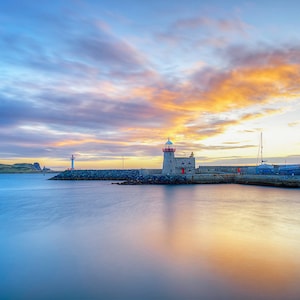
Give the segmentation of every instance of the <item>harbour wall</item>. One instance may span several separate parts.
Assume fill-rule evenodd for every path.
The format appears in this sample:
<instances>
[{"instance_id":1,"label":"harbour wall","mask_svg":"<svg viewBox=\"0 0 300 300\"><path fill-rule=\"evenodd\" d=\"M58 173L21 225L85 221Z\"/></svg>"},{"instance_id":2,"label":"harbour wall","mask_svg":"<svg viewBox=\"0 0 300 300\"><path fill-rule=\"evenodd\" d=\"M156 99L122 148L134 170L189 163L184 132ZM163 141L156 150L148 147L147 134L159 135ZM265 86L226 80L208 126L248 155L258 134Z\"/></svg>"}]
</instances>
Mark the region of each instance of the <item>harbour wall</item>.
<instances>
[{"instance_id":1,"label":"harbour wall","mask_svg":"<svg viewBox=\"0 0 300 300\"><path fill-rule=\"evenodd\" d=\"M300 164L288 165L270 165L264 164L257 166L214 166L199 166L195 171L196 174L213 174L236 173L248 175L300 175Z\"/></svg>"},{"instance_id":2,"label":"harbour wall","mask_svg":"<svg viewBox=\"0 0 300 300\"><path fill-rule=\"evenodd\" d=\"M220 174L216 173L185 175L162 175L160 169L137 169L119 170L67 170L51 178L51 180L114 180L119 181L119 184L222 184L233 184L231 183L239 184L252 185L300 188L300 176L272 175L247 175L232 173Z\"/></svg>"},{"instance_id":3,"label":"harbour wall","mask_svg":"<svg viewBox=\"0 0 300 300\"><path fill-rule=\"evenodd\" d=\"M288 187L299 188L300 186L300 177L299 175L295 176L291 175L235 175L234 183L240 184L253 185L267 186L282 187Z\"/></svg>"}]
</instances>

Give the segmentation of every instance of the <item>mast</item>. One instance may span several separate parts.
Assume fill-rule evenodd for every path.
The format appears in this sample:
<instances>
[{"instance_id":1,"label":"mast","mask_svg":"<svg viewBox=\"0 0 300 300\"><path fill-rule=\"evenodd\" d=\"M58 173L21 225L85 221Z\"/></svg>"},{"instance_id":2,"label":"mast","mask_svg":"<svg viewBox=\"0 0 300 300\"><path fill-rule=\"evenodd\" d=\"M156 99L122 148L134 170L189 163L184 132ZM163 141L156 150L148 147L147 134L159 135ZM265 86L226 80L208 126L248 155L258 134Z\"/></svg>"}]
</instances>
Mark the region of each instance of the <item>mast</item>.
<instances>
[{"instance_id":1,"label":"mast","mask_svg":"<svg viewBox=\"0 0 300 300\"><path fill-rule=\"evenodd\" d=\"M258 155L260 158L260 162L261 166L265 161L266 163L266 160L264 160L263 155L263 134L261 131L260 136L259 151L259 155ZM257 163L258 165L258 162Z\"/></svg>"},{"instance_id":2,"label":"mast","mask_svg":"<svg viewBox=\"0 0 300 300\"><path fill-rule=\"evenodd\" d=\"M260 151L261 163L262 165L264 161L263 160L263 144L262 131L260 137L260 142L261 148Z\"/></svg>"}]
</instances>

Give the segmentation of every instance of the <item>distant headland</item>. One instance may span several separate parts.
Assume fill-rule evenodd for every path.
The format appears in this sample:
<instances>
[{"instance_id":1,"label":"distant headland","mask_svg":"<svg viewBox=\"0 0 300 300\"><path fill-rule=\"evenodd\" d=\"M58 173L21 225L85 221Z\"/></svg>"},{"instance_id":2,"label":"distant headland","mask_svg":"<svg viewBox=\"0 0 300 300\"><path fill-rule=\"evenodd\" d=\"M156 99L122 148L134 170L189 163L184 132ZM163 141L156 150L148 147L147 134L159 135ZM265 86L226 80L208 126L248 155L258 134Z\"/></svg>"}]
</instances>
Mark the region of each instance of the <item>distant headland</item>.
<instances>
[{"instance_id":1,"label":"distant headland","mask_svg":"<svg viewBox=\"0 0 300 300\"><path fill-rule=\"evenodd\" d=\"M49 173L56 172L46 167L41 168L39 163L37 162L36 162L32 164L30 163L18 163L10 165L8 164L0 164L0 173Z\"/></svg>"}]
</instances>

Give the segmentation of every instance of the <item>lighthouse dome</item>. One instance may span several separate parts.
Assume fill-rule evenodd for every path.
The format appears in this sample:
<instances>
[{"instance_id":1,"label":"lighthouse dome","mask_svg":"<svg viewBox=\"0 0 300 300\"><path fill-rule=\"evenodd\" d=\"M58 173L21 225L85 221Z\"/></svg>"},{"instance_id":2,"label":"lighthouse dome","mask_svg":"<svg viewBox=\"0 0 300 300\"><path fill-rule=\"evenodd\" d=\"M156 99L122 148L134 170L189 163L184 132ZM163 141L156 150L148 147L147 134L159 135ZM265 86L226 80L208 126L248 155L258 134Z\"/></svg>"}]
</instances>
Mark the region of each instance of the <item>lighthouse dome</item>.
<instances>
[{"instance_id":1,"label":"lighthouse dome","mask_svg":"<svg viewBox=\"0 0 300 300\"><path fill-rule=\"evenodd\" d=\"M168 137L168 139L164 146L162 150L164 151L162 152L175 152L176 150L174 144L170 140Z\"/></svg>"}]
</instances>

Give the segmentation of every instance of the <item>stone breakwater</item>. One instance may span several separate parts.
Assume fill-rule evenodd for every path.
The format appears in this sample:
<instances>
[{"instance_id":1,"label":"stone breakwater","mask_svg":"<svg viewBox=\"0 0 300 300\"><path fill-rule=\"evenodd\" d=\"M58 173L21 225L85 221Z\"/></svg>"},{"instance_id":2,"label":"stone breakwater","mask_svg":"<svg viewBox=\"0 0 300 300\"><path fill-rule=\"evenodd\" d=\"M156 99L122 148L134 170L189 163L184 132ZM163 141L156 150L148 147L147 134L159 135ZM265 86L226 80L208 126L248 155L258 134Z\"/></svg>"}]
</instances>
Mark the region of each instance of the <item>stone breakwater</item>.
<instances>
[{"instance_id":1,"label":"stone breakwater","mask_svg":"<svg viewBox=\"0 0 300 300\"><path fill-rule=\"evenodd\" d=\"M141 171L132 169L126 170L110 169L112 170L69 170L62 172L55 176L49 179L52 180L131 180L136 178L140 176L140 172Z\"/></svg>"},{"instance_id":2,"label":"stone breakwater","mask_svg":"<svg viewBox=\"0 0 300 300\"><path fill-rule=\"evenodd\" d=\"M114 180L119 181L118 184L132 185L141 184L221 184L230 183L252 185L300 188L300 176L272 175L250 175L228 174L205 174L183 175L175 175L149 174L150 172L143 170L130 169L128 170L71 170L65 171L51 178L51 180Z\"/></svg>"},{"instance_id":3,"label":"stone breakwater","mask_svg":"<svg viewBox=\"0 0 300 300\"><path fill-rule=\"evenodd\" d=\"M128 180L120 184L236 184L255 185L262 186L285 187L300 188L300 176L292 176L270 175L249 175L227 174L197 174L193 175L188 175L184 176L180 175L174 176L140 176L134 179Z\"/></svg>"}]
</instances>

